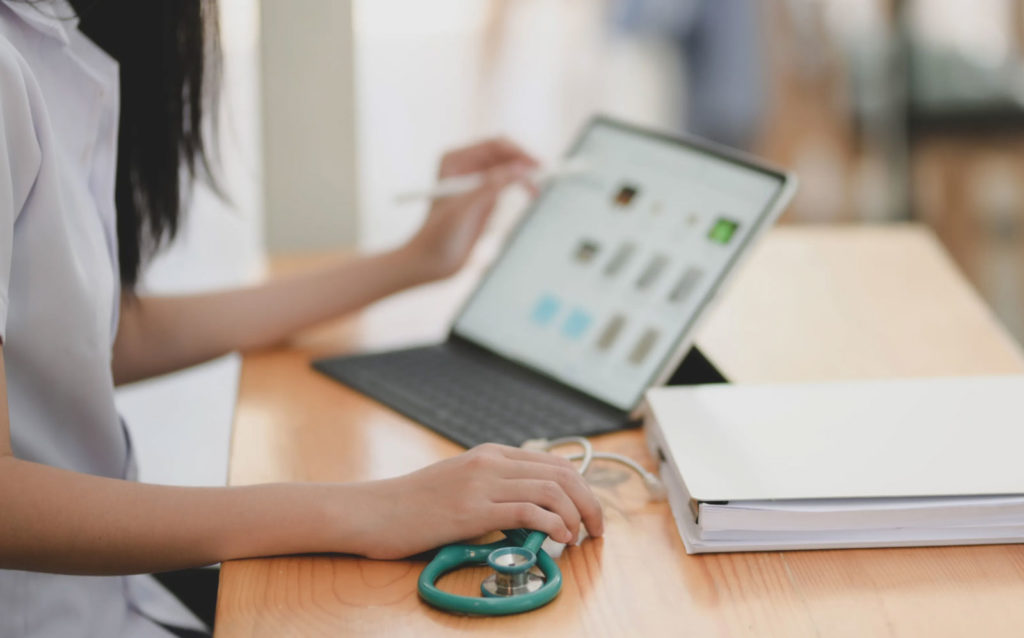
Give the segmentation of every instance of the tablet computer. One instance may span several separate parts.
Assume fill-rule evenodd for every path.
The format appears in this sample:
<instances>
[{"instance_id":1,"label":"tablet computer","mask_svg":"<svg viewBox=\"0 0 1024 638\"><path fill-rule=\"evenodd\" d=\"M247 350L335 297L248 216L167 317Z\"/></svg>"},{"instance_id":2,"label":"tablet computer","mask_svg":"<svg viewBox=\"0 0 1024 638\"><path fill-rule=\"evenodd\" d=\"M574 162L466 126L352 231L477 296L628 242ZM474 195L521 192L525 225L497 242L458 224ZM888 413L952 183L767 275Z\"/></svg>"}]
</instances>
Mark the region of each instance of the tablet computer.
<instances>
[{"instance_id":1,"label":"tablet computer","mask_svg":"<svg viewBox=\"0 0 1024 638\"><path fill-rule=\"evenodd\" d=\"M587 169L555 179L543 189L458 314L445 343L393 352L318 361L315 367L466 445L492 440L517 444L530 437L596 433L627 426L635 417L645 391L667 380L691 347L696 326L757 239L777 219L796 191L795 177L752 158L703 141L656 132L605 117L596 117L584 128L566 157Z\"/></svg>"}]
</instances>

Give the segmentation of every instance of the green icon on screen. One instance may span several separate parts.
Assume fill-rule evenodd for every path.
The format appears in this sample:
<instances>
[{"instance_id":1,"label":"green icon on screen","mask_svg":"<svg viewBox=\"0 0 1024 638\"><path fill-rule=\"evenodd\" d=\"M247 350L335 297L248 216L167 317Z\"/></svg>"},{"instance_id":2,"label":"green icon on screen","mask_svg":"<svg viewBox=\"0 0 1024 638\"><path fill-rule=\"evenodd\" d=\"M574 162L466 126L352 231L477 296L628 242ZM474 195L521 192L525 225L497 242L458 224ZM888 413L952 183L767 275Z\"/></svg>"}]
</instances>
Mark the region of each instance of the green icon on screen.
<instances>
[{"instance_id":1,"label":"green icon on screen","mask_svg":"<svg viewBox=\"0 0 1024 638\"><path fill-rule=\"evenodd\" d=\"M738 228L739 223L725 218L719 218L711 229L708 236L714 242L725 245L729 243Z\"/></svg>"}]
</instances>

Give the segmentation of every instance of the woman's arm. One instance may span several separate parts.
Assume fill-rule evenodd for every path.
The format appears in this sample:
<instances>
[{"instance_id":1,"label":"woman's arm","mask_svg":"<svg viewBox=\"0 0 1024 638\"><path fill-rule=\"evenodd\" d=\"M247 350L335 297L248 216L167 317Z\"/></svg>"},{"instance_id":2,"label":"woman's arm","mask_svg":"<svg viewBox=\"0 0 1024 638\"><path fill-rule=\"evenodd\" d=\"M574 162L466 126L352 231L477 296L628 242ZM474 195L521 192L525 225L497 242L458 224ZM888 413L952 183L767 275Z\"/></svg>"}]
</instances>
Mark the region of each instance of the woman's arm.
<instances>
[{"instance_id":1,"label":"woman's arm","mask_svg":"<svg viewBox=\"0 0 1024 638\"><path fill-rule=\"evenodd\" d=\"M518 147L504 140L493 140L445 155L440 171L441 177L483 171L489 175L485 185L473 193L437 201L424 225L409 243L394 251L377 255L338 260L334 265L251 288L191 296L126 298L122 301L120 326L113 352L113 367L116 383L124 383L183 368L229 352L270 345L303 328L359 308L402 289L451 275L464 263L481 232L503 188L521 179L536 163Z\"/></svg>"},{"instance_id":2,"label":"woman's arm","mask_svg":"<svg viewBox=\"0 0 1024 638\"><path fill-rule=\"evenodd\" d=\"M119 329L114 347L113 370L116 383L121 384L184 368L235 350L246 350L271 345L303 328L359 308L390 294L428 280L413 255L403 250L367 257L339 258L335 264L249 288L185 296L122 298Z\"/></svg>"},{"instance_id":3,"label":"woman's arm","mask_svg":"<svg viewBox=\"0 0 1024 638\"><path fill-rule=\"evenodd\" d=\"M602 534L601 508L592 493L568 462L554 456L489 444L400 478L357 484L282 484L227 488L191 488L148 485L82 474L16 459L10 444L6 387L0 350L0 568L79 574L114 574L152 572L202 565L235 558L313 552L343 552L378 558L397 558L498 529L521 527L542 530L561 542L574 538L582 519L592 536Z\"/></svg>"}]
</instances>

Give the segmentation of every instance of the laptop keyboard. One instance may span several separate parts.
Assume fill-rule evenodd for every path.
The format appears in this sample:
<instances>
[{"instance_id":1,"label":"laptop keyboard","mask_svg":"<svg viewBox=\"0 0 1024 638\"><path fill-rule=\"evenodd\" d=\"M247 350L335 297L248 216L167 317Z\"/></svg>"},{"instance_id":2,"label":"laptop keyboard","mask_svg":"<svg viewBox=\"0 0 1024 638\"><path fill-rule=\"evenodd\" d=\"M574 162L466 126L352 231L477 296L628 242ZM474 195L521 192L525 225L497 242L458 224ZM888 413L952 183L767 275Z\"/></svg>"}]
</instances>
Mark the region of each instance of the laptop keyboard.
<instances>
[{"instance_id":1,"label":"laptop keyboard","mask_svg":"<svg viewBox=\"0 0 1024 638\"><path fill-rule=\"evenodd\" d=\"M525 370L486 354L450 342L444 344L376 354L334 358L314 362L314 368L467 447L487 442L517 445L530 438L551 438L570 435L591 435L617 430L627 426L625 415L582 400Z\"/></svg>"}]
</instances>

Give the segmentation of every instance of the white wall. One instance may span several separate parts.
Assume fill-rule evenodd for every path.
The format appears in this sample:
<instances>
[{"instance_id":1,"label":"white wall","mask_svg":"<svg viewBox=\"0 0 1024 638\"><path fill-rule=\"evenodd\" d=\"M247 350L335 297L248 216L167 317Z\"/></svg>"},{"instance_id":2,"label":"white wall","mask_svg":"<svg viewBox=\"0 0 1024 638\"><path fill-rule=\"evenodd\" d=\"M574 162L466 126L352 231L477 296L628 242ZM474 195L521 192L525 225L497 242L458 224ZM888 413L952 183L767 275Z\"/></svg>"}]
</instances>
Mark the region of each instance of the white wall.
<instances>
[{"instance_id":1,"label":"white wall","mask_svg":"<svg viewBox=\"0 0 1024 638\"><path fill-rule=\"evenodd\" d=\"M262 91L265 149L265 187L267 244L272 253L354 246L358 226L355 164L352 29L352 0L263 0L262 4Z\"/></svg>"}]
</instances>

